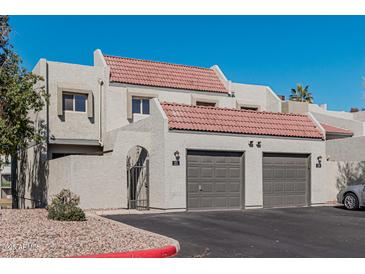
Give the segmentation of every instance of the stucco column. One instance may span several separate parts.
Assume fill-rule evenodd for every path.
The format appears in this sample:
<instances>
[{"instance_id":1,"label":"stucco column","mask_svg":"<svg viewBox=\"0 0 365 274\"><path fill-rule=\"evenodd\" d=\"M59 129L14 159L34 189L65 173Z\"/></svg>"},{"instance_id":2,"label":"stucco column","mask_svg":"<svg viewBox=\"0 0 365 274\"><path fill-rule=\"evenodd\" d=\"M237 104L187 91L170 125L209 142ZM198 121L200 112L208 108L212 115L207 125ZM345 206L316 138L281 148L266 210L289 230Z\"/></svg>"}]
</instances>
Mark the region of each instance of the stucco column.
<instances>
[{"instance_id":1,"label":"stucco column","mask_svg":"<svg viewBox=\"0 0 365 274\"><path fill-rule=\"evenodd\" d=\"M255 147L251 148L248 148L245 153L245 208L258 207L262 207L263 203L263 197L262 192L263 194L262 173L262 150Z\"/></svg>"}]
</instances>

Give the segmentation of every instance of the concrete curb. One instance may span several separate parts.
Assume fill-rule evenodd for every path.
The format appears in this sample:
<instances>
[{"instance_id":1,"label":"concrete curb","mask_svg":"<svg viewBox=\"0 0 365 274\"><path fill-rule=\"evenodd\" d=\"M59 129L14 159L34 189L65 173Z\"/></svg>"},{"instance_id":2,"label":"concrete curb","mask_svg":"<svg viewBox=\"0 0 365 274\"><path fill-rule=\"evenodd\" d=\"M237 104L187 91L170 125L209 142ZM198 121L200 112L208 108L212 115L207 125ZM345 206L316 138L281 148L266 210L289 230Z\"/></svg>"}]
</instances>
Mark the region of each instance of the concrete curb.
<instances>
[{"instance_id":1,"label":"concrete curb","mask_svg":"<svg viewBox=\"0 0 365 274\"><path fill-rule=\"evenodd\" d=\"M100 254L93 254L77 256L71 256L66 258L164 258L176 256L180 249L180 245L178 241L172 238L152 232L138 228L110 219L104 217L100 215L90 212L85 215L101 219L105 221L116 224L131 227L136 230L142 231L151 235L155 235L157 236L166 238L170 243L169 245L159 248L148 249L144 250L140 250L121 252L116 252Z\"/></svg>"},{"instance_id":2,"label":"concrete curb","mask_svg":"<svg viewBox=\"0 0 365 274\"><path fill-rule=\"evenodd\" d=\"M69 258L166 258L175 256L178 252L179 250L179 246L171 245L160 248L150 249L146 250L142 250L123 252L110 253L100 254L85 255L68 257Z\"/></svg>"}]
</instances>

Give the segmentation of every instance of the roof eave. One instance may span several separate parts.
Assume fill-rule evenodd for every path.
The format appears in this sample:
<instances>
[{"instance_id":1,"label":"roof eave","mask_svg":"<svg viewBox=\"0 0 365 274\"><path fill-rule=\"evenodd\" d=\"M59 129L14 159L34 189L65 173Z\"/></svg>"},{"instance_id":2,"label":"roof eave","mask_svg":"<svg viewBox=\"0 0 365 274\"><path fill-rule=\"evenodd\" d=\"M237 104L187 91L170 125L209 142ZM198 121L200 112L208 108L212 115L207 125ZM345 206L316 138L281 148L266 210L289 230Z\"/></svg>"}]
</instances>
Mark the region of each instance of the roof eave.
<instances>
[{"instance_id":1,"label":"roof eave","mask_svg":"<svg viewBox=\"0 0 365 274\"><path fill-rule=\"evenodd\" d=\"M214 131L194 130L183 129L173 128L169 127L169 131L174 132L180 133L205 134L227 135L236 136L250 137L263 138L282 138L306 140L320 141L324 141L324 140L323 136L319 137L315 137L297 136L274 135L253 134L245 133L222 132Z\"/></svg>"},{"instance_id":2,"label":"roof eave","mask_svg":"<svg viewBox=\"0 0 365 274\"><path fill-rule=\"evenodd\" d=\"M189 89L184 88L172 87L162 86L150 85L146 85L131 83L126 82L116 81L111 80L110 83L111 84L115 83L120 84L130 85L137 86L145 87L162 88L170 89L175 90L173 89L179 90L183 90L199 92L203 92L224 94L228 94L228 91L224 91L208 90Z\"/></svg>"}]
</instances>

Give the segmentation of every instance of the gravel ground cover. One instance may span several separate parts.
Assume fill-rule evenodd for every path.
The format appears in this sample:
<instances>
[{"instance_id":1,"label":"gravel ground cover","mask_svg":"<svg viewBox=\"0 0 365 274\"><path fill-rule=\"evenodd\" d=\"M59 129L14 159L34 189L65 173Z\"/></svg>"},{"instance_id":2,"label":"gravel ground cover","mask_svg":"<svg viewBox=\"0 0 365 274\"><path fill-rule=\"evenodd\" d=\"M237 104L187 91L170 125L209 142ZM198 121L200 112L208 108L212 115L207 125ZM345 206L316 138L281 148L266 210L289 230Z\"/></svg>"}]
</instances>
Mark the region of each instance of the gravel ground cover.
<instances>
[{"instance_id":1,"label":"gravel ground cover","mask_svg":"<svg viewBox=\"0 0 365 274\"><path fill-rule=\"evenodd\" d=\"M5 209L0 211L0 257L61 257L129 251L163 247L172 243L170 239L165 237L142 230L120 223L115 222L89 213L85 222L64 222L49 220L47 218L47 211L43 209L29 209L19 210Z\"/></svg>"}]
</instances>

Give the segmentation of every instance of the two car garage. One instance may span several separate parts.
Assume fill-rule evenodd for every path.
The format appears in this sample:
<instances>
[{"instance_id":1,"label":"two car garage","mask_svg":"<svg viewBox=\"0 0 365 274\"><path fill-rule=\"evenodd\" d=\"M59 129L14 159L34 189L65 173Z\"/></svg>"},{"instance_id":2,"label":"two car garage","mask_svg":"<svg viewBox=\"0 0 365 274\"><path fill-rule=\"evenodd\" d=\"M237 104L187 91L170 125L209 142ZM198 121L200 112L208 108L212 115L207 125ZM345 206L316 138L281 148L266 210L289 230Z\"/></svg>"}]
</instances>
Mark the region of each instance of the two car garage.
<instances>
[{"instance_id":1,"label":"two car garage","mask_svg":"<svg viewBox=\"0 0 365 274\"><path fill-rule=\"evenodd\" d=\"M188 210L211 210L234 209L243 209L245 204L244 200L245 194L244 168L246 159L243 152L215 151L204 151L188 150L187 157L187 206ZM306 154L296 154L264 153L262 162L263 200L263 208L307 206L310 199L310 157Z\"/></svg>"}]
</instances>

